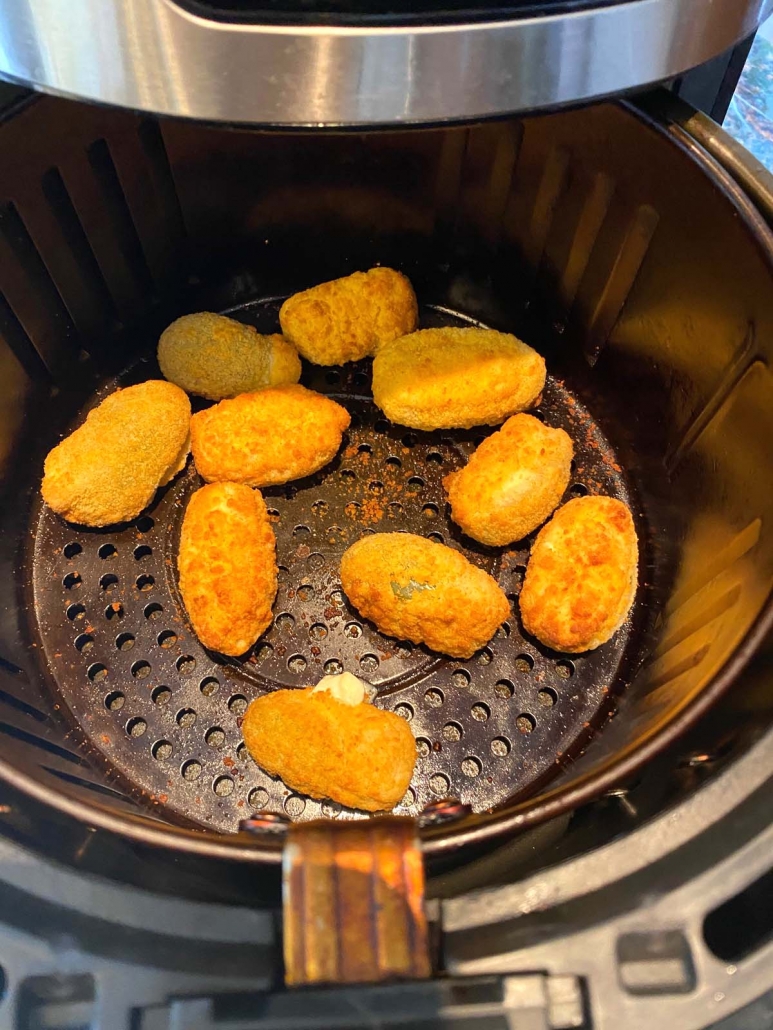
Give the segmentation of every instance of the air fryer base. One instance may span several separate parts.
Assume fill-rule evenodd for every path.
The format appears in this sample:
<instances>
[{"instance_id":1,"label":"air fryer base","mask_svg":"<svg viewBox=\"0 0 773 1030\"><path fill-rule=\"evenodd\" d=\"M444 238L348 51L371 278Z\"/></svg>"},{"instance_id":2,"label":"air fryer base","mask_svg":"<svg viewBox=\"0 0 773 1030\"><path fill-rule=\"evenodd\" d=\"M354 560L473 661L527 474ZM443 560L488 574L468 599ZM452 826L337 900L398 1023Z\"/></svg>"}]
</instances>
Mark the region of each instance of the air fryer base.
<instances>
[{"instance_id":1,"label":"air fryer base","mask_svg":"<svg viewBox=\"0 0 773 1030\"><path fill-rule=\"evenodd\" d=\"M676 807L642 826L638 810L646 783L591 807L614 806L635 829L591 854L578 856L512 884L481 890L429 906L439 944L436 960L447 976L425 984L294 993L277 988L280 947L271 910L185 901L106 881L97 875L62 867L5 838L0 841L0 960L6 977L0 1025L16 1028L89 1026L89 1030L272 1030L279 1027L316 1028L360 1027L369 1012L387 1029L423 1017L440 1029L468 1020L481 1027L507 1025L520 1030L650 1030L655 1017L674 1030L703 1030L721 1021L722 1030L769 1030L772 941L747 957L723 961L708 949L701 929L704 917L768 870L773 843L768 800L773 784L773 734L768 733ZM28 801L5 794L0 814L5 830L25 819ZM699 777L722 759L703 750L685 758L683 768ZM87 834L82 843L82 860L99 841Z\"/></svg>"}]
</instances>

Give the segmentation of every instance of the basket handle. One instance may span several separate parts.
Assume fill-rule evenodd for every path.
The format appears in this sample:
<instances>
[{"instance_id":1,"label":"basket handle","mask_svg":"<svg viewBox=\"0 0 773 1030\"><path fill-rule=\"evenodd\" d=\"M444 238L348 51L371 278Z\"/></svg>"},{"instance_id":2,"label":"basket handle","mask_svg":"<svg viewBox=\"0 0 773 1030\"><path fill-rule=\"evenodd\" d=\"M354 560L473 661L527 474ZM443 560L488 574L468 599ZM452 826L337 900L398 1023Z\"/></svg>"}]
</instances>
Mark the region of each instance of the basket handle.
<instances>
[{"instance_id":1,"label":"basket handle","mask_svg":"<svg viewBox=\"0 0 773 1030\"><path fill-rule=\"evenodd\" d=\"M323 821L290 825L283 858L283 904L285 983L297 986L328 983L370 983L399 978L421 979L430 976L427 925L424 903L424 869L414 821L405 818L385 817L361 822L333 823Z\"/></svg>"}]
</instances>

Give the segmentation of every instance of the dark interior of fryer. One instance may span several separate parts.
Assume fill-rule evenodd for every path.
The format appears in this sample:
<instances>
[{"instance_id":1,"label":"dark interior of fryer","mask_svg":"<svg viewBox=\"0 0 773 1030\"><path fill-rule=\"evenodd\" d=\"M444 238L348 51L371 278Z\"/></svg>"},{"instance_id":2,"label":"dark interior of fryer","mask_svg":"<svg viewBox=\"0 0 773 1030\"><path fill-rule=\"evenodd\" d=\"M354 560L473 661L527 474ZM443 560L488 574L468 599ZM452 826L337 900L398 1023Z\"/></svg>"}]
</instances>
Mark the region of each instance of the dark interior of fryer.
<instances>
[{"instance_id":1,"label":"dark interior of fryer","mask_svg":"<svg viewBox=\"0 0 773 1030\"><path fill-rule=\"evenodd\" d=\"M31 587L32 522L42 457L100 385L152 349L160 329L183 311L227 309L271 298L378 263L402 269L411 279L422 302L517 334L545 354L550 372L589 408L625 470L647 531L640 572L651 616L642 628L641 667L626 670L616 714L591 740L583 756L559 767L549 790L578 782L624 761L734 670L731 659L760 618L773 575L769 485L764 476L773 430L769 357L773 313L770 257L762 228L717 168L692 145L620 104L466 128L322 135L239 131L148 119L42 98L9 117L3 125L5 162L0 174L0 460L3 522L0 549L5 583L15 585L0 619L0 721L4 761L53 795L72 797L140 818L165 819L163 803L131 796L100 759L83 751L66 718L52 709L51 682L35 636Z\"/></svg>"}]
</instances>

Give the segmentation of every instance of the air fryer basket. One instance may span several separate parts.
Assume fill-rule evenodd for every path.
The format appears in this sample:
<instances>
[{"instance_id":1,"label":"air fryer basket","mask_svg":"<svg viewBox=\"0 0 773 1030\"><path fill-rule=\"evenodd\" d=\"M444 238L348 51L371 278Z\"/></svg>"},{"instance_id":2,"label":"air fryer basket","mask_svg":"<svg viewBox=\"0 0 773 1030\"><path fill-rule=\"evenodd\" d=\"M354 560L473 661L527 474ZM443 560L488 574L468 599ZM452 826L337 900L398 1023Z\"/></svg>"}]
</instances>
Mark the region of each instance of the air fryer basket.
<instances>
[{"instance_id":1,"label":"air fryer basket","mask_svg":"<svg viewBox=\"0 0 773 1030\"><path fill-rule=\"evenodd\" d=\"M263 491L276 534L280 577L274 623L245 658L228 664L203 648L189 628L176 585L174 561L184 509L201 480L191 466L147 512L127 526L97 532L68 525L42 503L36 516L32 556L33 608L40 643L61 703L93 750L102 754L133 792L161 801L171 817L231 833L256 809L299 820L363 817L334 803L298 796L254 765L241 738L240 721L250 698L279 687L299 687L345 669L366 678L379 692L376 702L410 721L419 755L411 785L396 812L417 817L436 801L452 797L477 812L486 811L552 777L557 761L578 754L592 726L604 724L613 689L625 683L642 641L649 591L643 587L634 618L608 644L584 656L555 654L522 633L516 600L528 558L527 540L502 551L478 547L450 522L441 478L466 460L481 432L418 433L388 422L370 400L369 362L344 369L306 370L303 381L347 404L353 422L338 458L310 479ZM458 548L497 578L514 609L491 642L467 661L453 660L407 642L387 639L357 614L341 590L339 570L342 553L354 540L377 531L411 531ZM637 506L606 439L566 387L550 377L537 412L549 423L563 425L576 441L574 475L566 497L601 491ZM278 302L243 306L232 313L272 332L278 324ZM457 324L464 321L442 308L422 309L420 324ZM160 374L151 362L139 362L128 378L132 381ZM648 529L643 522L638 529L645 555Z\"/></svg>"},{"instance_id":2,"label":"air fryer basket","mask_svg":"<svg viewBox=\"0 0 773 1030\"><path fill-rule=\"evenodd\" d=\"M0 774L24 790L95 825L177 849L250 860L279 859L282 838L271 832L232 833L255 808L338 817L338 810L294 797L258 772L241 746L238 719L248 699L268 684L299 685L340 664L384 684L381 702L415 719L421 757L412 793L400 810L417 816L433 797L461 796L477 813L423 826L423 849L431 855L539 822L613 785L686 727L727 687L764 629L773 565L769 489L773 412L768 356L773 314L769 231L727 177L685 134L618 105L473 128L359 135L271 134L154 121L43 99L26 106L3 124L7 160L0 172L0 259L2 558L6 582L16 584L1 610L0 661L3 749ZM245 666L222 665L198 646L176 606L172 558L182 503L196 481L190 470L133 526L97 533L67 527L39 506L37 490L44 453L105 389L153 374L152 350L160 328L182 310L228 310L269 330L276 325L276 300L297 288L379 262L403 269L416 285L426 324L471 320L516 332L545 354L552 377L542 405L546 421L570 425L578 448L572 489L611 492L631 501L643 542L639 599L631 625L600 652L567 660L521 637L515 608L503 635L470 663L453 663L379 638L346 608L335 578L336 555L361 532L398 526L454 536L444 513L439 477L469 450L477 434L412 434L382 422L367 399L367 367L315 373L308 382L345 398L357 417L342 456L318 478L272 493L285 580L275 626ZM515 595L528 547L498 556L454 538Z\"/></svg>"}]
</instances>

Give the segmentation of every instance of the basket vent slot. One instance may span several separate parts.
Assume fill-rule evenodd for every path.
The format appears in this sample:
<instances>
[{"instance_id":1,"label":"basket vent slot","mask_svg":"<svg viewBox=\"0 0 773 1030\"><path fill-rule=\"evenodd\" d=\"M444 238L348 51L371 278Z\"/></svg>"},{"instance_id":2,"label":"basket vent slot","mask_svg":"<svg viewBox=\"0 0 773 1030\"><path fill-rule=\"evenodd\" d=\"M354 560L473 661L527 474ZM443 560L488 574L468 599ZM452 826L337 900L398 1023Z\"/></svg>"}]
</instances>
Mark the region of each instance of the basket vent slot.
<instances>
[{"instance_id":1,"label":"basket vent slot","mask_svg":"<svg viewBox=\"0 0 773 1030\"><path fill-rule=\"evenodd\" d=\"M93 781L44 765L42 767L44 771L62 781L104 796L123 801L128 801L130 800L126 795L119 791L103 785L103 784Z\"/></svg>"},{"instance_id":2,"label":"basket vent slot","mask_svg":"<svg viewBox=\"0 0 773 1030\"><path fill-rule=\"evenodd\" d=\"M79 345L77 333L61 296L15 204L9 201L0 207L0 286L8 306L46 367L53 374L67 363ZM21 353L18 358L25 363Z\"/></svg>"},{"instance_id":3,"label":"basket vent slot","mask_svg":"<svg viewBox=\"0 0 773 1030\"><path fill-rule=\"evenodd\" d=\"M88 763L78 755L64 748L45 739L4 721L0 721L0 732L22 743L30 745L47 752L74 765L82 766L88 769Z\"/></svg>"},{"instance_id":4,"label":"basket vent slot","mask_svg":"<svg viewBox=\"0 0 773 1030\"><path fill-rule=\"evenodd\" d=\"M183 213L167 151L159 125L155 120L143 119L138 127L138 137L151 174L166 230L162 238L173 242L173 257L183 238L187 235Z\"/></svg>"},{"instance_id":5,"label":"basket vent slot","mask_svg":"<svg viewBox=\"0 0 773 1030\"><path fill-rule=\"evenodd\" d=\"M6 705L20 712L21 712L40 723L48 721L48 715L25 701L4 690L0 689L0 705Z\"/></svg>"},{"instance_id":6,"label":"basket vent slot","mask_svg":"<svg viewBox=\"0 0 773 1030\"><path fill-rule=\"evenodd\" d=\"M633 287L650 245L659 221L658 211L648 205L641 205L635 212L629 223L626 233L619 246L605 284L589 317L587 329L586 356L591 365L596 363L614 328Z\"/></svg>"},{"instance_id":7,"label":"basket vent slot","mask_svg":"<svg viewBox=\"0 0 773 1030\"><path fill-rule=\"evenodd\" d=\"M56 221L71 258L77 266L81 282L88 284L88 301L97 308L88 313L89 323L99 326L117 320L117 312L108 288L86 233L75 209L73 202L58 168L52 167L43 175L41 183L43 194Z\"/></svg>"},{"instance_id":8,"label":"basket vent slot","mask_svg":"<svg viewBox=\"0 0 773 1030\"><path fill-rule=\"evenodd\" d=\"M2 292L0 292L0 337L4 341L27 375L34 381L49 379L49 371L45 363L13 311Z\"/></svg>"},{"instance_id":9,"label":"basket vent slot","mask_svg":"<svg viewBox=\"0 0 773 1030\"><path fill-rule=\"evenodd\" d=\"M154 293L154 285L150 274L141 243L124 194L110 149L105 139L98 139L88 147L87 156L100 190L104 206L112 225L119 248L141 292L148 295Z\"/></svg>"}]
</instances>

